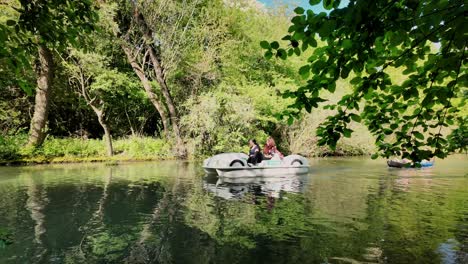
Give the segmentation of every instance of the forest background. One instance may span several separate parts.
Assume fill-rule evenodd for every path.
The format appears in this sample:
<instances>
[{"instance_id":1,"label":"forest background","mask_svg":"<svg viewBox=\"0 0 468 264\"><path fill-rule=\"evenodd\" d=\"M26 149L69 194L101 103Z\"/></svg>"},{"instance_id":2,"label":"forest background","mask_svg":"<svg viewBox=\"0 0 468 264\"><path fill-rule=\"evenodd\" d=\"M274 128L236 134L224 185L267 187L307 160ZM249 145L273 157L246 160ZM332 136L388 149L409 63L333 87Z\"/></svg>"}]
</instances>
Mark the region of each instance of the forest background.
<instances>
[{"instance_id":1,"label":"forest background","mask_svg":"<svg viewBox=\"0 0 468 264\"><path fill-rule=\"evenodd\" d=\"M350 128L354 131L350 138L343 138L333 150L326 146L318 146L316 129L334 110L318 108L310 112L302 111L296 119L280 118L294 101L281 95L285 90L293 91L307 82L299 72L312 48L301 56L291 57L287 60L265 58L260 42L264 40L280 40L288 30L294 9L287 5L266 5L253 0L235 1L208 0L166 1L142 1L137 7L130 1L82 1L82 5L65 0L60 6L52 1L29 5L17 0L3 0L0 14L0 68L0 159L2 163L19 162L49 162L168 159L184 157L200 158L223 152L247 152L247 140L254 137L262 145L271 134L284 154L298 153L309 157L335 155L369 155L375 151L374 138L364 125L353 123ZM343 95L352 90L352 85L344 80L338 80L336 92L324 96L331 103L337 102ZM38 101L46 116L43 127L38 127L35 139L31 135L37 122ZM392 80L404 81L407 77L397 69L391 69ZM41 82L49 89L38 100ZM467 116L468 111L465 106L457 115ZM319 41L318 47L325 45Z\"/></svg>"}]
</instances>

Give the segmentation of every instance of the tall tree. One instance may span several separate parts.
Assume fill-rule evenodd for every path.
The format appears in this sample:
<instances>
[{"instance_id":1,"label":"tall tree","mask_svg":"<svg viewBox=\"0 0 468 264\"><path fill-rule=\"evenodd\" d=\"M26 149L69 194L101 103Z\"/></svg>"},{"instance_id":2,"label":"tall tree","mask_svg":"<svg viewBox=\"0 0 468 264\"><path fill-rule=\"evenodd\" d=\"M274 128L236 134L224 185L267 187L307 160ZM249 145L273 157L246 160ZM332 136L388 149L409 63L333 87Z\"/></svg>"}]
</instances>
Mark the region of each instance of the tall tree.
<instances>
[{"instance_id":1,"label":"tall tree","mask_svg":"<svg viewBox=\"0 0 468 264\"><path fill-rule=\"evenodd\" d=\"M140 3L124 1L119 11L118 21L120 31L118 34L122 42L122 48L126 54L130 64L141 81L149 98L159 113L162 119L166 133L169 135L169 126L176 141L176 149L179 156L186 156L186 151L180 131L178 112L170 89L168 84L162 59L162 54L161 47L158 43L164 41L155 37L155 31L149 24L145 16L141 10L145 6L146 2ZM159 89L159 93L154 92L151 85L151 81L157 82ZM164 3L158 1L158 4L163 5ZM155 8L154 5L149 8Z\"/></svg>"},{"instance_id":2,"label":"tall tree","mask_svg":"<svg viewBox=\"0 0 468 264\"><path fill-rule=\"evenodd\" d=\"M17 45L27 53L31 54L37 58L36 64L37 84L35 99L34 113L31 122L30 135L28 143L33 146L41 145L45 137L45 128L48 117L48 111L50 103L51 85L54 74L54 51L63 51L68 45L78 46L80 41L85 34L93 30L93 24L96 18L92 0L77 1L65 0L37 0L33 1L21 0L16 8L16 1L10 1L6 4L12 5L19 15L17 21L13 20L7 21L7 25L15 29L6 31L9 35L8 41L12 42L15 41ZM29 66L29 62L25 60L24 52L17 55L13 54L11 66L20 68Z\"/></svg>"},{"instance_id":3,"label":"tall tree","mask_svg":"<svg viewBox=\"0 0 468 264\"><path fill-rule=\"evenodd\" d=\"M433 157L445 158L458 145L450 144L443 135L442 128L454 125L456 119L460 124L467 123L467 116L456 117L461 105L454 100L460 93L460 88L468 85L468 75L466 69L467 29L466 25L468 8L464 0L447 1L381 0L375 1L351 0L346 8L338 8L341 0L327 0L322 2L325 9L332 10L329 14L324 13L316 14L312 11L299 7L294 10L297 15L291 19L292 24L283 40L289 45L284 49L278 41L260 43L266 51L265 56L269 58L274 55L282 59L300 54L310 47L315 48L307 62L299 71L302 76L309 81L295 91L288 91L284 96L296 99L288 115L294 115L304 108L309 112L323 101L323 91L335 92L337 79L349 79L354 88L353 92L342 97L337 104L325 105L326 108L336 110L336 114L328 117L317 130L320 145L328 145L334 148L341 136L350 137L353 131L348 126L351 121L364 122L375 137L379 153L373 156L375 159L378 155L388 158L393 155L401 156L416 161ZM400 83L390 77L389 70L392 68L400 69L408 78ZM310 0L311 5L319 4L321 0ZM318 45L318 39L324 43Z\"/></svg>"},{"instance_id":4,"label":"tall tree","mask_svg":"<svg viewBox=\"0 0 468 264\"><path fill-rule=\"evenodd\" d=\"M84 53L76 50L72 50L69 58L69 62L65 63L70 79L70 83L81 97L85 100L86 104L91 108L96 115L101 126L104 132L104 137L106 144L108 157L113 155L113 150L110 127L108 120L108 114L106 110L110 107L109 97L108 94L114 94L116 89L122 88L125 78L121 78L118 72L106 69L106 62L104 57L95 53Z\"/></svg>"}]
</instances>

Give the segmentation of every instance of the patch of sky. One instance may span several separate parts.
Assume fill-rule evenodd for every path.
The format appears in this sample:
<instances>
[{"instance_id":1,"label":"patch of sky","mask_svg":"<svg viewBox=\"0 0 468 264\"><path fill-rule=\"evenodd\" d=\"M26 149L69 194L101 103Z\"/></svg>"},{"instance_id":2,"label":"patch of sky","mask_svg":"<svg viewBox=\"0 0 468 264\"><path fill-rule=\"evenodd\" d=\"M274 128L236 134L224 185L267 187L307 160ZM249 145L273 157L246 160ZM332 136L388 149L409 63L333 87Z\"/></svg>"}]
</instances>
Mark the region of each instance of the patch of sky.
<instances>
[{"instance_id":1,"label":"patch of sky","mask_svg":"<svg viewBox=\"0 0 468 264\"><path fill-rule=\"evenodd\" d=\"M298 6L302 6L305 10L310 9L314 11L314 13L317 13L324 12L328 13L332 10L326 10L323 6L323 2L320 3L316 5L312 6L309 4L309 0L257 0L258 2L263 3L266 7L270 7L282 5L287 5L291 10L291 11ZM342 0L338 8L342 8L348 5L349 1L350 0Z\"/></svg>"}]
</instances>

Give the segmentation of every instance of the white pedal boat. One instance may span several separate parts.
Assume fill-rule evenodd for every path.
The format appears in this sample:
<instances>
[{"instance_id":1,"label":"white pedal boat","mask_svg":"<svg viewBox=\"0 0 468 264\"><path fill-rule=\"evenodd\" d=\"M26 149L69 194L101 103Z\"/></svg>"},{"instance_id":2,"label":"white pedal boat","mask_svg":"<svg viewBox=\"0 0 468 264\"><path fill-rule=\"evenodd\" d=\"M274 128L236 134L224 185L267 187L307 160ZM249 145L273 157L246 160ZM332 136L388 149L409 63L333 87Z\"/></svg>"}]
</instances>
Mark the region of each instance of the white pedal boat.
<instances>
[{"instance_id":1,"label":"white pedal boat","mask_svg":"<svg viewBox=\"0 0 468 264\"><path fill-rule=\"evenodd\" d=\"M228 178L271 177L285 177L295 175L299 175L308 173L310 168L308 160L304 157L299 155L290 155L280 159L265 160L258 164L254 165L247 163L248 155L241 153L222 153L224 154L219 154L205 160L203 164L203 167L206 173L210 175L217 175L220 177Z\"/></svg>"}]
</instances>

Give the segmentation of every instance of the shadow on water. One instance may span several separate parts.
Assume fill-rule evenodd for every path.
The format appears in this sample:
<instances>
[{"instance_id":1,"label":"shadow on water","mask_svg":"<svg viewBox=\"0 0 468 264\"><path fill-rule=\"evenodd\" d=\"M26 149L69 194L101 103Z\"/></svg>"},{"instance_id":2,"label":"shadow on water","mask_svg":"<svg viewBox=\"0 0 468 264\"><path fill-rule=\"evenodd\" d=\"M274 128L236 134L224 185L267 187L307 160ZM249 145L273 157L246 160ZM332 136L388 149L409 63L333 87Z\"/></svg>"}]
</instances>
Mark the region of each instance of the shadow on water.
<instances>
[{"instance_id":1,"label":"shadow on water","mask_svg":"<svg viewBox=\"0 0 468 264\"><path fill-rule=\"evenodd\" d=\"M309 175L279 179L221 180L216 177L205 177L199 163L171 162L132 163L107 166L100 164L87 164L0 168L0 241L10 241L0 245L0 263L429 263L468 263L468 181L466 156L456 156L445 161L438 162L435 168L420 170L402 170L388 169L383 162L357 158L312 160L312 169Z\"/></svg>"}]
</instances>

